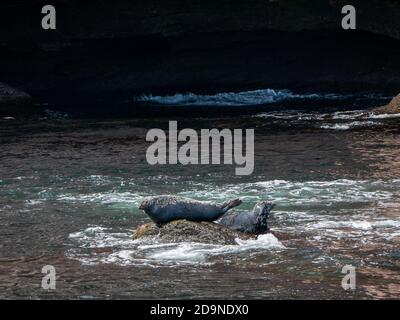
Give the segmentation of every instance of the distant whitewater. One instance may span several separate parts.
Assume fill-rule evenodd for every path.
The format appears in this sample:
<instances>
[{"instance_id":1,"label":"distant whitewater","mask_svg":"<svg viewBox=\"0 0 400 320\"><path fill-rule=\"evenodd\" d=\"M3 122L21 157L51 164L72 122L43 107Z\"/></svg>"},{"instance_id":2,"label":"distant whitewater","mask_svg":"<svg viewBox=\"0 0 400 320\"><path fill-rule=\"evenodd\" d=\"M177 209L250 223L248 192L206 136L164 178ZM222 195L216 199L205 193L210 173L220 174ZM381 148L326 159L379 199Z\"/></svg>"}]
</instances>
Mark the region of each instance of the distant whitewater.
<instances>
[{"instance_id":1,"label":"distant whitewater","mask_svg":"<svg viewBox=\"0 0 400 320\"><path fill-rule=\"evenodd\" d=\"M378 96L370 94L353 94L343 95L332 93L318 93L298 94L286 89L281 90L267 89L256 90L239 92L226 92L209 95L205 95L190 93L177 93L173 95L155 96L151 94L147 95L143 95L135 98L135 101L162 105L181 106L251 106L269 104L283 101L298 100L337 100L353 98L354 99L383 98L387 99L387 97Z\"/></svg>"}]
</instances>

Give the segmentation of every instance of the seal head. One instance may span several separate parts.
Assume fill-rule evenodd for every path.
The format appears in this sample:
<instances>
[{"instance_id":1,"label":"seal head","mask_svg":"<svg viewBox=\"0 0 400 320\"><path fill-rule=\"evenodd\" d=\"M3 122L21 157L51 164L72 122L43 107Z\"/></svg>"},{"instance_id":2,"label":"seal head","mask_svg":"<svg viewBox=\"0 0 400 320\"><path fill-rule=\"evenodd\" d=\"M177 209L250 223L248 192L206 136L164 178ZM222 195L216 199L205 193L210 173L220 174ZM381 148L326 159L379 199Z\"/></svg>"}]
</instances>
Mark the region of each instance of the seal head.
<instances>
[{"instance_id":1,"label":"seal head","mask_svg":"<svg viewBox=\"0 0 400 320\"><path fill-rule=\"evenodd\" d=\"M261 201L256 203L256 204L251 212L240 212L236 214L231 214L223 217L217 222L220 224L228 228L238 231L253 234L261 234L265 233L269 231L268 224L268 220L269 212L273 209L274 205L272 202L265 201Z\"/></svg>"}]
</instances>

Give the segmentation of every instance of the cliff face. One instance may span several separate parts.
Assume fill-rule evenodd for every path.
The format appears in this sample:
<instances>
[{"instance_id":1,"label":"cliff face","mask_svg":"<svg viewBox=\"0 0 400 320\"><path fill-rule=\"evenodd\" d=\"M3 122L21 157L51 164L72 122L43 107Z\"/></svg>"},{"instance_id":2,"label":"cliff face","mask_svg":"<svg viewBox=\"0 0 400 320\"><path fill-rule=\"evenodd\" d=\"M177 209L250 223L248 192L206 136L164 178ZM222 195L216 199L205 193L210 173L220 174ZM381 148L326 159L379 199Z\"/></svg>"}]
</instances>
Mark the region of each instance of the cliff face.
<instances>
[{"instance_id":1,"label":"cliff face","mask_svg":"<svg viewBox=\"0 0 400 320\"><path fill-rule=\"evenodd\" d=\"M40 25L41 18L40 9L49 1L25 0L5 0L0 3L2 27L0 33L2 41L63 41L83 39L117 38L126 37L142 37L160 35L165 37L206 33L247 31L252 32L268 29L288 32L329 29L334 30L340 28L341 8L349 2L341 0L248 0L244 1L222 0L218 1L202 0L167 0L163 1L151 0L116 0L112 1L102 0L55 0L50 2L58 10L57 31L51 34L43 32ZM357 28L361 31L367 31L400 39L400 3L396 0L354 0L350 3L357 8Z\"/></svg>"},{"instance_id":2,"label":"cliff face","mask_svg":"<svg viewBox=\"0 0 400 320\"><path fill-rule=\"evenodd\" d=\"M357 10L357 31L341 31L341 8L347 1L302 0L194 1L131 1L125 0L97 1L56 0L51 3L57 8L57 30L45 32L41 27L41 7L48 2L38 1L2 1L0 5L0 79L31 93L38 99L60 101L104 99L128 99L143 92L168 93L179 91L217 91L250 89L264 87L318 91L383 90L394 93L400 90L400 1L351 1Z\"/></svg>"}]
</instances>

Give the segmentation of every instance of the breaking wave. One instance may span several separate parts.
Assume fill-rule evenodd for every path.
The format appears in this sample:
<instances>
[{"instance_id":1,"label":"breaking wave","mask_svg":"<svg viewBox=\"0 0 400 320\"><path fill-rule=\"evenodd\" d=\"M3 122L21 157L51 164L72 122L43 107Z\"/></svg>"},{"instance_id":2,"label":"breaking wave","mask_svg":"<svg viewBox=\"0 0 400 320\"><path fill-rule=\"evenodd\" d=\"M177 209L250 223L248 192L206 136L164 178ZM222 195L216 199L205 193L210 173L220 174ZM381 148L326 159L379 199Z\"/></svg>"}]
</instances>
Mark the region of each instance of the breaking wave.
<instances>
[{"instance_id":1,"label":"breaking wave","mask_svg":"<svg viewBox=\"0 0 400 320\"><path fill-rule=\"evenodd\" d=\"M370 97L379 98L382 97L368 94L361 95L353 94L343 95L331 93L315 93L297 94L289 90L259 89L261 90L257 90L238 92L226 92L209 95L189 93L177 93L173 95L158 96L150 94L148 95L143 95L135 98L135 101L162 105L183 106L248 106L261 105L284 101L287 100L338 100L351 98L358 99L362 99Z\"/></svg>"}]
</instances>

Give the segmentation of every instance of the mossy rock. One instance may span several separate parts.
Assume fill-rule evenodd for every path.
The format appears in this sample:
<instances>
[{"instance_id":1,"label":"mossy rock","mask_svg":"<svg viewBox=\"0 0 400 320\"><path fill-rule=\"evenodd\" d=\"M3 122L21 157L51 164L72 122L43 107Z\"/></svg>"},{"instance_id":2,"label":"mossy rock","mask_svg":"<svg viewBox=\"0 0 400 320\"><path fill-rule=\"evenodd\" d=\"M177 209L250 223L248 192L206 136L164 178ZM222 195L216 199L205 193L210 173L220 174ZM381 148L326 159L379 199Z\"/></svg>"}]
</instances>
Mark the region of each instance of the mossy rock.
<instances>
[{"instance_id":1,"label":"mossy rock","mask_svg":"<svg viewBox=\"0 0 400 320\"><path fill-rule=\"evenodd\" d=\"M149 223L138 226L134 233L134 239L156 238L166 243L191 242L197 242L211 244L217 244L221 245L228 244L236 244L235 239L239 238L244 240L247 239L254 238L254 236L232 230L213 222L195 222L184 220L176 220L159 227L154 223Z\"/></svg>"}]
</instances>

